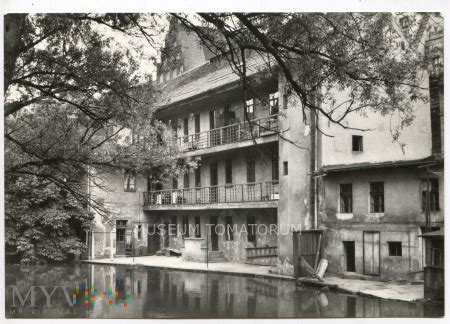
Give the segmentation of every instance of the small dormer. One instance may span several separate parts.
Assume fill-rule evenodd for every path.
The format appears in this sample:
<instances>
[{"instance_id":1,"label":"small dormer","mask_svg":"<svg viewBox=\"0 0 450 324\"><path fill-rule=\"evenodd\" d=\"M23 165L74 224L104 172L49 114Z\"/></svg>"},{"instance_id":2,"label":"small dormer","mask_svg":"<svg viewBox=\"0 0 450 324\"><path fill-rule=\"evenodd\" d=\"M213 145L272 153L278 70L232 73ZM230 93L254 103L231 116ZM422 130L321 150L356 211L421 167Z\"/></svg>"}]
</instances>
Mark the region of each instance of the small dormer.
<instances>
[{"instance_id":1,"label":"small dormer","mask_svg":"<svg viewBox=\"0 0 450 324\"><path fill-rule=\"evenodd\" d=\"M174 19L171 19L169 29L165 39L165 45L163 51L162 50L161 62L158 66L157 79L157 83L162 84L171 80L186 71L191 70L208 62L213 55L202 43L199 38L194 32L187 30L180 23Z\"/></svg>"}]
</instances>

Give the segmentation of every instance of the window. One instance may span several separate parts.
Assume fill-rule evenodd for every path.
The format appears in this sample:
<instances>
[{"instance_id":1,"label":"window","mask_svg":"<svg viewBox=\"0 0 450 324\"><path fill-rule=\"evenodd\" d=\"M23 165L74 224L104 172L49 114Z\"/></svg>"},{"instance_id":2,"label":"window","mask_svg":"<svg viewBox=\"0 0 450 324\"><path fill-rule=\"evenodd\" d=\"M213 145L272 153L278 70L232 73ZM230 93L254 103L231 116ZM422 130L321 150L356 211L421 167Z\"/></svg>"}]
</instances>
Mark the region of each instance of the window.
<instances>
[{"instance_id":1,"label":"window","mask_svg":"<svg viewBox=\"0 0 450 324\"><path fill-rule=\"evenodd\" d=\"M352 213L352 184L340 184L340 213Z\"/></svg>"},{"instance_id":2,"label":"window","mask_svg":"<svg viewBox=\"0 0 450 324\"><path fill-rule=\"evenodd\" d=\"M183 238L185 237L189 237L190 235L189 220L189 216L183 216Z\"/></svg>"},{"instance_id":3,"label":"window","mask_svg":"<svg viewBox=\"0 0 450 324\"><path fill-rule=\"evenodd\" d=\"M172 216L171 219L170 227L169 231L169 235L173 236L177 236L177 216Z\"/></svg>"},{"instance_id":4,"label":"window","mask_svg":"<svg viewBox=\"0 0 450 324\"><path fill-rule=\"evenodd\" d=\"M255 181L255 160L253 157L249 157L246 162L247 172L247 183L254 183Z\"/></svg>"},{"instance_id":5,"label":"window","mask_svg":"<svg viewBox=\"0 0 450 324\"><path fill-rule=\"evenodd\" d=\"M274 115L279 113L279 93L277 92L273 93L272 92L269 96L270 115Z\"/></svg>"},{"instance_id":6,"label":"window","mask_svg":"<svg viewBox=\"0 0 450 324\"><path fill-rule=\"evenodd\" d=\"M184 137L183 141L186 142L188 142L189 126L189 120L187 117L183 119L183 131Z\"/></svg>"},{"instance_id":7,"label":"window","mask_svg":"<svg viewBox=\"0 0 450 324\"><path fill-rule=\"evenodd\" d=\"M363 150L363 137L358 135L353 135L352 138L352 151L355 152L362 152Z\"/></svg>"},{"instance_id":8,"label":"window","mask_svg":"<svg viewBox=\"0 0 450 324\"><path fill-rule=\"evenodd\" d=\"M176 140L178 137L178 128L176 124L177 123L171 123L172 133L173 136Z\"/></svg>"},{"instance_id":9,"label":"window","mask_svg":"<svg viewBox=\"0 0 450 324\"><path fill-rule=\"evenodd\" d=\"M173 177L172 180L172 188L174 189L178 189L178 179L177 177Z\"/></svg>"},{"instance_id":10,"label":"window","mask_svg":"<svg viewBox=\"0 0 450 324\"><path fill-rule=\"evenodd\" d=\"M371 182L370 185L370 212L373 213L383 213L384 211L384 183L382 182Z\"/></svg>"},{"instance_id":11,"label":"window","mask_svg":"<svg viewBox=\"0 0 450 324\"><path fill-rule=\"evenodd\" d=\"M142 225L138 225L137 228L137 239L140 240L142 239Z\"/></svg>"},{"instance_id":12,"label":"window","mask_svg":"<svg viewBox=\"0 0 450 324\"><path fill-rule=\"evenodd\" d=\"M428 181L427 179L423 179L422 182L422 211L425 212L428 210L428 206L427 187L429 191L429 211L432 212L439 211L440 208L439 203L439 179L437 178L429 178L430 182L428 187Z\"/></svg>"},{"instance_id":13,"label":"window","mask_svg":"<svg viewBox=\"0 0 450 324\"><path fill-rule=\"evenodd\" d=\"M288 175L288 163L289 162L285 161L283 163L283 174L284 176Z\"/></svg>"},{"instance_id":14,"label":"window","mask_svg":"<svg viewBox=\"0 0 450 324\"><path fill-rule=\"evenodd\" d=\"M409 17L407 16L400 18L399 23L400 21L400 26L404 29L408 29L409 27Z\"/></svg>"},{"instance_id":15,"label":"window","mask_svg":"<svg viewBox=\"0 0 450 324\"><path fill-rule=\"evenodd\" d=\"M232 182L232 160L225 160L225 180L226 184L231 184Z\"/></svg>"},{"instance_id":16,"label":"window","mask_svg":"<svg viewBox=\"0 0 450 324\"><path fill-rule=\"evenodd\" d=\"M127 226L127 222L129 221L125 220L117 220L116 223L116 227L119 228L126 228Z\"/></svg>"},{"instance_id":17,"label":"window","mask_svg":"<svg viewBox=\"0 0 450 324\"><path fill-rule=\"evenodd\" d=\"M254 118L254 99L249 99L251 100L247 100L245 104L245 108L246 114L249 120L255 119Z\"/></svg>"},{"instance_id":18,"label":"window","mask_svg":"<svg viewBox=\"0 0 450 324\"><path fill-rule=\"evenodd\" d=\"M199 165L195 171L195 187L201 187L201 170Z\"/></svg>"},{"instance_id":19,"label":"window","mask_svg":"<svg viewBox=\"0 0 450 324\"><path fill-rule=\"evenodd\" d=\"M256 243L256 223L255 216L253 215L247 215L247 241L252 243Z\"/></svg>"},{"instance_id":20,"label":"window","mask_svg":"<svg viewBox=\"0 0 450 324\"><path fill-rule=\"evenodd\" d=\"M388 244L389 252L389 256L402 256L402 244L403 243L395 241L397 242L387 242Z\"/></svg>"},{"instance_id":21,"label":"window","mask_svg":"<svg viewBox=\"0 0 450 324\"><path fill-rule=\"evenodd\" d=\"M200 116L199 114L195 114L194 119L194 125L195 131L194 129L196 136L195 134L195 139L197 142L200 138L200 134L199 136L200 130Z\"/></svg>"},{"instance_id":22,"label":"window","mask_svg":"<svg viewBox=\"0 0 450 324\"><path fill-rule=\"evenodd\" d=\"M129 192L135 192L135 176L133 175L128 175L130 176L126 176L126 177L124 180L124 191Z\"/></svg>"},{"instance_id":23,"label":"window","mask_svg":"<svg viewBox=\"0 0 450 324\"><path fill-rule=\"evenodd\" d=\"M226 225L226 240L229 241L233 241L234 237L233 225L232 216L226 216L225 223L226 221L225 227Z\"/></svg>"},{"instance_id":24,"label":"window","mask_svg":"<svg viewBox=\"0 0 450 324\"><path fill-rule=\"evenodd\" d=\"M273 153L272 156L272 180L274 181L278 181L279 179L279 166L278 162L279 158L277 153Z\"/></svg>"},{"instance_id":25,"label":"window","mask_svg":"<svg viewBox=\"0 0 450 324\"><path fill-rule=\"evenodd\" d=\"M184 175L183 184L183 188L188 189L186 188L190 188L190 177L189 173L185 173Z\"/></svg>"},{"instance_id":26,"label":"window","mask_svg":"<svg viewBox=\"0 0 450 324\"><path fill-rule=\"evenodd\" d=\"M201 233L200 220L200 216L195 216L195 237L197 238L201 238Z\"/></svg>"}]
</instances>

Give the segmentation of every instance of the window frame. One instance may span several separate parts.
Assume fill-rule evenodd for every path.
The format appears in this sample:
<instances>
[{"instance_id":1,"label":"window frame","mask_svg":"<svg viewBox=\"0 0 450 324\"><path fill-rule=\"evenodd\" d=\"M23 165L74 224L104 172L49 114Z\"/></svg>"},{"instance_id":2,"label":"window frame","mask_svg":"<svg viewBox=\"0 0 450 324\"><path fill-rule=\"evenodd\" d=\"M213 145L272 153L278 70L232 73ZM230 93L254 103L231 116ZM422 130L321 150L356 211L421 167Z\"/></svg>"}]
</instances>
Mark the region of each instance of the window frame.
<instances>
[{"instance_id":1,"label":"window frame","mask_svg":"<svg viewBox=\"0 0 450 324\"><path fill-rule=\"evenodd\" d=\"M183 178L183 189L189 189L190 187L190 174L191 173L188 172L184 173Z\"/></svg>"},{"instance_id":2,"label":"window frame","mask_svg":"<svg viewBox=\"0 0 450 324\"><path fill-rule=\"evenodd\" d=\"M136 192L136 175L132 174L128 174L130 175L126 175L124 181L124 192ZM131 180L132 178L132 182Z\"/></svg>"},{"instance_id":3,"label":"window frame","mask_svg":"<svg viewBox=\"0 0 450 324\"><path fill-rule=\"evenodd\" d=\"M360 153L364 151L363 140L363 136L361 135L352 135L352 152L355 153ZM356 151L355 148L355 147L357 147ZM354 141L357 140L357 142Z\"/></svg>"},{"instance_id":4,"label":"window frame","mask_svg":"<svg viewBox=\"0 0 450 324\"><path fill-rule=\"evenodd\" d=\"M248 157L246 160L246 177L247 183L255 183L256 179L256 161L255 157ZM252 180L254 181L249 181Z\"/></svg>"},{"instance_id":5,"label":"window frame","mask_svg":"<svg viewBox=\"0 0 450 324\"><path fill-rule=\"evenodd\" d=\"M253 120L255 115L255 99L250 99L246 101L245 102L245 112L248 117L249 120Z\"/></svg>"},{"instance_id":6,"label":"window frame","mask_svg":"<svg viewBox=\"0 0 450 324\"><path fill-rule=\"evenodd\" d=\"M342 214L352 214L353 212L353 184L351 183L343 183L339 184L339 213ZM345 202L346 198L349 199L349 210L346 210L345 206ZM350 191L343 191L344 186L349 186Z\"/></svg>"},{"instance_id":7,"label":"window frame","mask_svg":"<svg viewBox=\"0 0 450 324\"><path fill-rule=\"evenodd\" d=\"M369 182L369 213L374 214L383 214L385 211L385 197L384 182L382 181L372 181L374 182ZM373 186L377 185L375 184L382 184L382 190L373 190ZM380 197L382 198L381 202L375 202L375 197ZM377 205L380 205L380 209L374 207Z\"/></svg>"},{"instance_id":8,"label":"window frame","mask_svg":"<svg viewBox=\"0 0 450 324\"><path fill-rule=\"evenodd\" d=\"M231 159L226 159L225 162L225 184L228 185L232 184L233 182L233 160Z\"/></svg>"},{"instance_id":9,"label":"window frame","mask_svg":"<svg viewBox=\"0 0 450 324\"><path fill-rule=\"evenodd\" d=\"M400 241L387 241L388 247L388 255L392 257L400 257L404 256L402 254L402 242Z\"/></svg>"},{"instance_id":10,"label":"window frame","mask_svg":"<svg viewBox=\"0 0 450 324\"><path fill-rule=\"evenodd\" d=\"M288 171L289 173L288 165L288 161L283 161L283 176L287 176L289 174Z\"/></svg>"},{"instance_id":11,"label":"window frame","mask_svg":"<svg viewBox=\"0 0 450 324\"><path fill-rule=\"evenodd\" d=\"M140 224L138 225L137 226L137 239L138 241L142 240L142 225Z\"/></svg>"},{"instance_id":12,"label":"window frame","mask_svg":"<svg viewBox=\"0 0 450 324\"><path fill-rule=\"evenodd\" d=\"M269 94L269 113L271 116L279 113L279 91L272 93Z\"/></svg>"},{"instance_id":13,"label":"window frame","mask_svg":"<svg viewBox=\"0 0 450 324\"><path fill-rule=\"evenodd\" d=\"M440 210L439 187L439 178L429 178L430 182L430 186L429 190L430 196L430 213L433 212L439 212ZM427 201L426 197L427 193L427 184L428 178L424 179L421 179L421 189L422 207L422 212L427 212L427 205L426 207Z\"/></svg>"}]
</instances>

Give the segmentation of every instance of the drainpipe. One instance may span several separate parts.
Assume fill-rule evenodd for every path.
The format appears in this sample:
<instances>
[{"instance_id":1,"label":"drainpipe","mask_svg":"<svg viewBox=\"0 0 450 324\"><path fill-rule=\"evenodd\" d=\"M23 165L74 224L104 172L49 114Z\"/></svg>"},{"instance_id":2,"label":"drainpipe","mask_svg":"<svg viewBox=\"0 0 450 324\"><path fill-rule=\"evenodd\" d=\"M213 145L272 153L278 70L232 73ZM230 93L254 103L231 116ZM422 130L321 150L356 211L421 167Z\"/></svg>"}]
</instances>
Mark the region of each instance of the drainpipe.
<instances>
[{"instance_id":1,"label":"drainpipe","mask_svg":"<svg viewBox=\"0 0 450 324\"><path fill-rule=\"evenodd\" d=\"M430 225L430 173L428 165L426 169L427 175L427 182L426 201L427 205L426 212L426 231L429 231Z\"/></svg>"},{"instance_id":2,"label":"drainpipe","mask_svg":"<svg viewBox=\"0 0 450 324\"><path fill-rule=\"evenodd\" d=\"M317 143L318 145L317 118L313 115L312 115L311 119L311 123L314 130L310 133L314 136L313 142L312 155L312 160L313 160L311 164L313 166L314 172L317 171L318 150ZM318 182L317 177L313 176L314 186L313 192L314 210L314 223L313 228L316 229L318 228Z\"/></svg>"}]
</instances>

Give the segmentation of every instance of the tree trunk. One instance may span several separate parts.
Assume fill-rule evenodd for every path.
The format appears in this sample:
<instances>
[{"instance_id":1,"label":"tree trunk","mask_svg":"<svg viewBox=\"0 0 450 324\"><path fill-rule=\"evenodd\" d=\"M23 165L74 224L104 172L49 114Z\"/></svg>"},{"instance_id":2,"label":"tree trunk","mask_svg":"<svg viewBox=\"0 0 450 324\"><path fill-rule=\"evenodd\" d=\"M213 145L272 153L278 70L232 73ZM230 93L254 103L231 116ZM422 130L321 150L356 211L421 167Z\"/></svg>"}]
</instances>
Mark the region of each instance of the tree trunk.
<instances>
[{"instance_id":1,"label":"tree trunk","mask_svg":"<svg viewBox=\"0 0 450 324\"><path fill-rule=\"evenodd\" d=\"M22 49L23 43L22 39L22 35L26 19L27 14L8 14L4 16L4 92L5 94L10 84L13 77L16 63L18 57Z\"/></svg>"}]
</instances>

